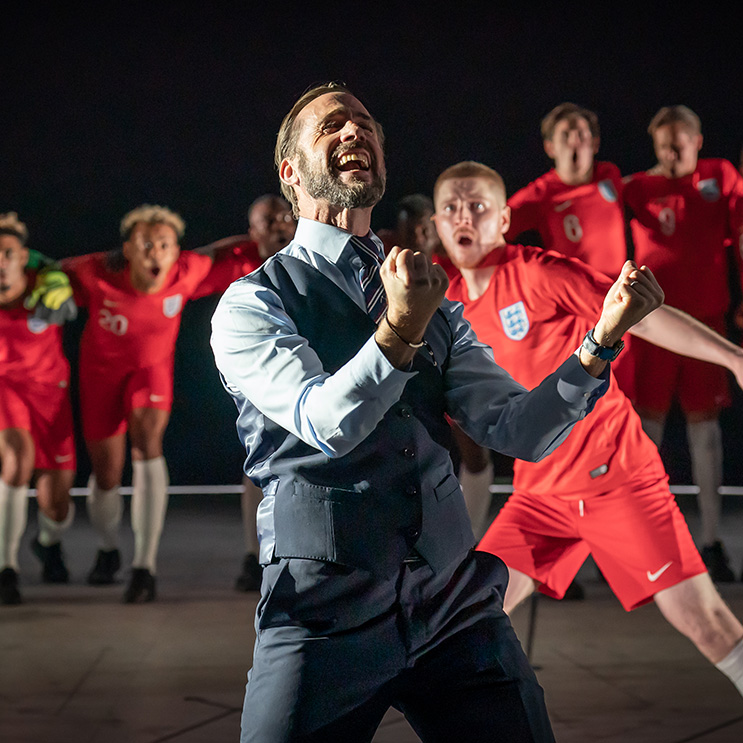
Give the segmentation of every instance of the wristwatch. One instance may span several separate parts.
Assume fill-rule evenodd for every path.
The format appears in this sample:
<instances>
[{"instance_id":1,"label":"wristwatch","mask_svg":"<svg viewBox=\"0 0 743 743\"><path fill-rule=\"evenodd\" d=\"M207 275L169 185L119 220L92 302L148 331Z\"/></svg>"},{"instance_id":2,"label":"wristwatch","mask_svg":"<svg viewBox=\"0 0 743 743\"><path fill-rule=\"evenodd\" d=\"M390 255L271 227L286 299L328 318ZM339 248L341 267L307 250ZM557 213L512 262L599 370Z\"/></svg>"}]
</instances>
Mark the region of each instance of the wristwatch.
<instances>
[{"instance_id":1,"label":"wristwatch","mask_svg":"<svg viewBox=\"0 0 743 743\"><path fill-rule=\"evenodd\" d=\"M596 342L593 336L593 328L586 333L582 343L582 348L592 355L604 361L611 362L615 360L625 345L623 341L619 340L614 346L610 347L601 345Z\"/></svg>"}]
</instances>

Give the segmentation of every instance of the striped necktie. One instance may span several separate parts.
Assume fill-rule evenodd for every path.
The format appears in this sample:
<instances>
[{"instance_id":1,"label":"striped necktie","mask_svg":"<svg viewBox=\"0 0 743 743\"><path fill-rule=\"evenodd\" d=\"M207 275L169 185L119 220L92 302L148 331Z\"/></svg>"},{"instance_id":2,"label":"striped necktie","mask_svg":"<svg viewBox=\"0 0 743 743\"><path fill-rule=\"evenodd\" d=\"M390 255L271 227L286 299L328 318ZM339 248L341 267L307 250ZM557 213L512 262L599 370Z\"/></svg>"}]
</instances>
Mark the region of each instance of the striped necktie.
<instances>
[{"instance_id":1,"label":"striped necktie","mask_svg":"<svg viewBox=\"0 0 743 743\"><path fill-rule=\"evenodd\" d=\"M388 307L386 297L380 274L381 256L378 248L371 238L365 237L351 236L350 241L352 246L362 261L362 267L359 273L359 278L364 295L368 314L377 324Z\"/></svg>"}]
</instances>

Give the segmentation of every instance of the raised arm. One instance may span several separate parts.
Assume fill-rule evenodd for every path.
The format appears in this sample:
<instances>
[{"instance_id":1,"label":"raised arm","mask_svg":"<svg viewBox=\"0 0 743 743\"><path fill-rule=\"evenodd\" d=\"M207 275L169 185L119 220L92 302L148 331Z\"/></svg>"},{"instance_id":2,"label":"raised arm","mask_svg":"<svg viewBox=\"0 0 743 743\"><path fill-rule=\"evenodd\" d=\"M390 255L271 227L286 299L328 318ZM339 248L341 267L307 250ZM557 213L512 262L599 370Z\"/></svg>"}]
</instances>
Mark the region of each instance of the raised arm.
<instances>
[{"instance_id":1,"label":"raised arm","mask_svg":"<svg viewBox=\"0 0 743 743\"><path fill-rule=\"evenodd\" d=\"M647 316L630 330L633 335L675 353L722 366L728 369L734 374L739 385L743 388L743 349L735 345L707 326L684 312L675 308L664 305Z\"/></svg>"}]
</instances>

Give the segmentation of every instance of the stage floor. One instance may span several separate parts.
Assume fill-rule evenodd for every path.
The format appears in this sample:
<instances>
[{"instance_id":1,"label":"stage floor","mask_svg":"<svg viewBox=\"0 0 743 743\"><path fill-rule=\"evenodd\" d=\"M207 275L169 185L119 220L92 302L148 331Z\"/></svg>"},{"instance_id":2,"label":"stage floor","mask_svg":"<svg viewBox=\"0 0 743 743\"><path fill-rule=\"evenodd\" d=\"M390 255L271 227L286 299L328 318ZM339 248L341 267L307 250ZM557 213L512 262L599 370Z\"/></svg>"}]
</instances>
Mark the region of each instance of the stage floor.
<instances>
[{"instance_id":1,"label":"stage floor","mask_svg":"<svg viewBox=\"0 0 743 743\"><path fill-rule=\"evenodd\" d=\"M11 743L235 743L239 738L239 719L246 672L250 664L253 639L252 617L258 594L240 594L232 588L243 554L239 501L236 496L172 496L159 560L158 601L145 605L121 605L123 586L89 587L82 582L94 556L94 539L79 498L76 522L64 543L73 582L65 587L40 584L39 567L28 546L36 530L33 510L21 552L23 606L0 608L0 742ZM726 678L704 660L691 643L670 628L653 605L625 614L591 563L587 563L579 575L588 596L583 602L538 601L532 659L545 692L557 740L561 743L738 743L743 740L743 700ZM743 560L743 498L728 497L725 502L723 535L737 575ZM374 739L378 743L412 743L418 739L400 715L390 711ZM743 583L723 585L720 590L738 616L743 618ZM525 645L530 607L525 604L513 615L514 626ZM699 523L693 495L678 497L694 534ZM124 530L124 559L131 557L131 531Z\"/></svg>"}]
</instances>

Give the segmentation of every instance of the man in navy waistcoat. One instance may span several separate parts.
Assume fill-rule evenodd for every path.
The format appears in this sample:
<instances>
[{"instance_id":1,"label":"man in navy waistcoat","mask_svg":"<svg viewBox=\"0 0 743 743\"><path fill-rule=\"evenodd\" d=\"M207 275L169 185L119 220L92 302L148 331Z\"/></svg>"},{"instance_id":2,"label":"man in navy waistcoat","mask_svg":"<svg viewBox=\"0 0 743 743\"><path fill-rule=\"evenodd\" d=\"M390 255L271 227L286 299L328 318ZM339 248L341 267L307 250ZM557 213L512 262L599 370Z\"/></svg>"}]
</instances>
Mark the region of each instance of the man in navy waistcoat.
<instances>
[{"instance_id":1,"label":"man in navy waistcoat","mask_svg":"<svg viewBox=\"0 0 743 743\"><path fill-rule=\"evenodd\" d=\"M237 430L247 452L245 472L264 492L257 517L263 582L255 623L257 635L242 716L242 741L369 742L389 706L399 708L423 741L553 741L542 692L501 606L508 572L497 556L474 551L474 537L449 454L449 416L478 443L522 459L537 460L551 453L607 389L608 360L620 350L622 333L662 302L662 292L648 271L628 263L610 291L591 338L532 391L525 390L494 363L491 350L477 340L462 315L462 306L443 299L448 284L444 270L420 253L393 248L387 257L370 227L372 208L383 196L386 175L381 127L348 89L331 83L308 90L284 119L277 139L276 162L283 190L299 220L293 243L227 289L213 317L212 348L225 386L238 407Z\"/></svg>"}]
</instances>

